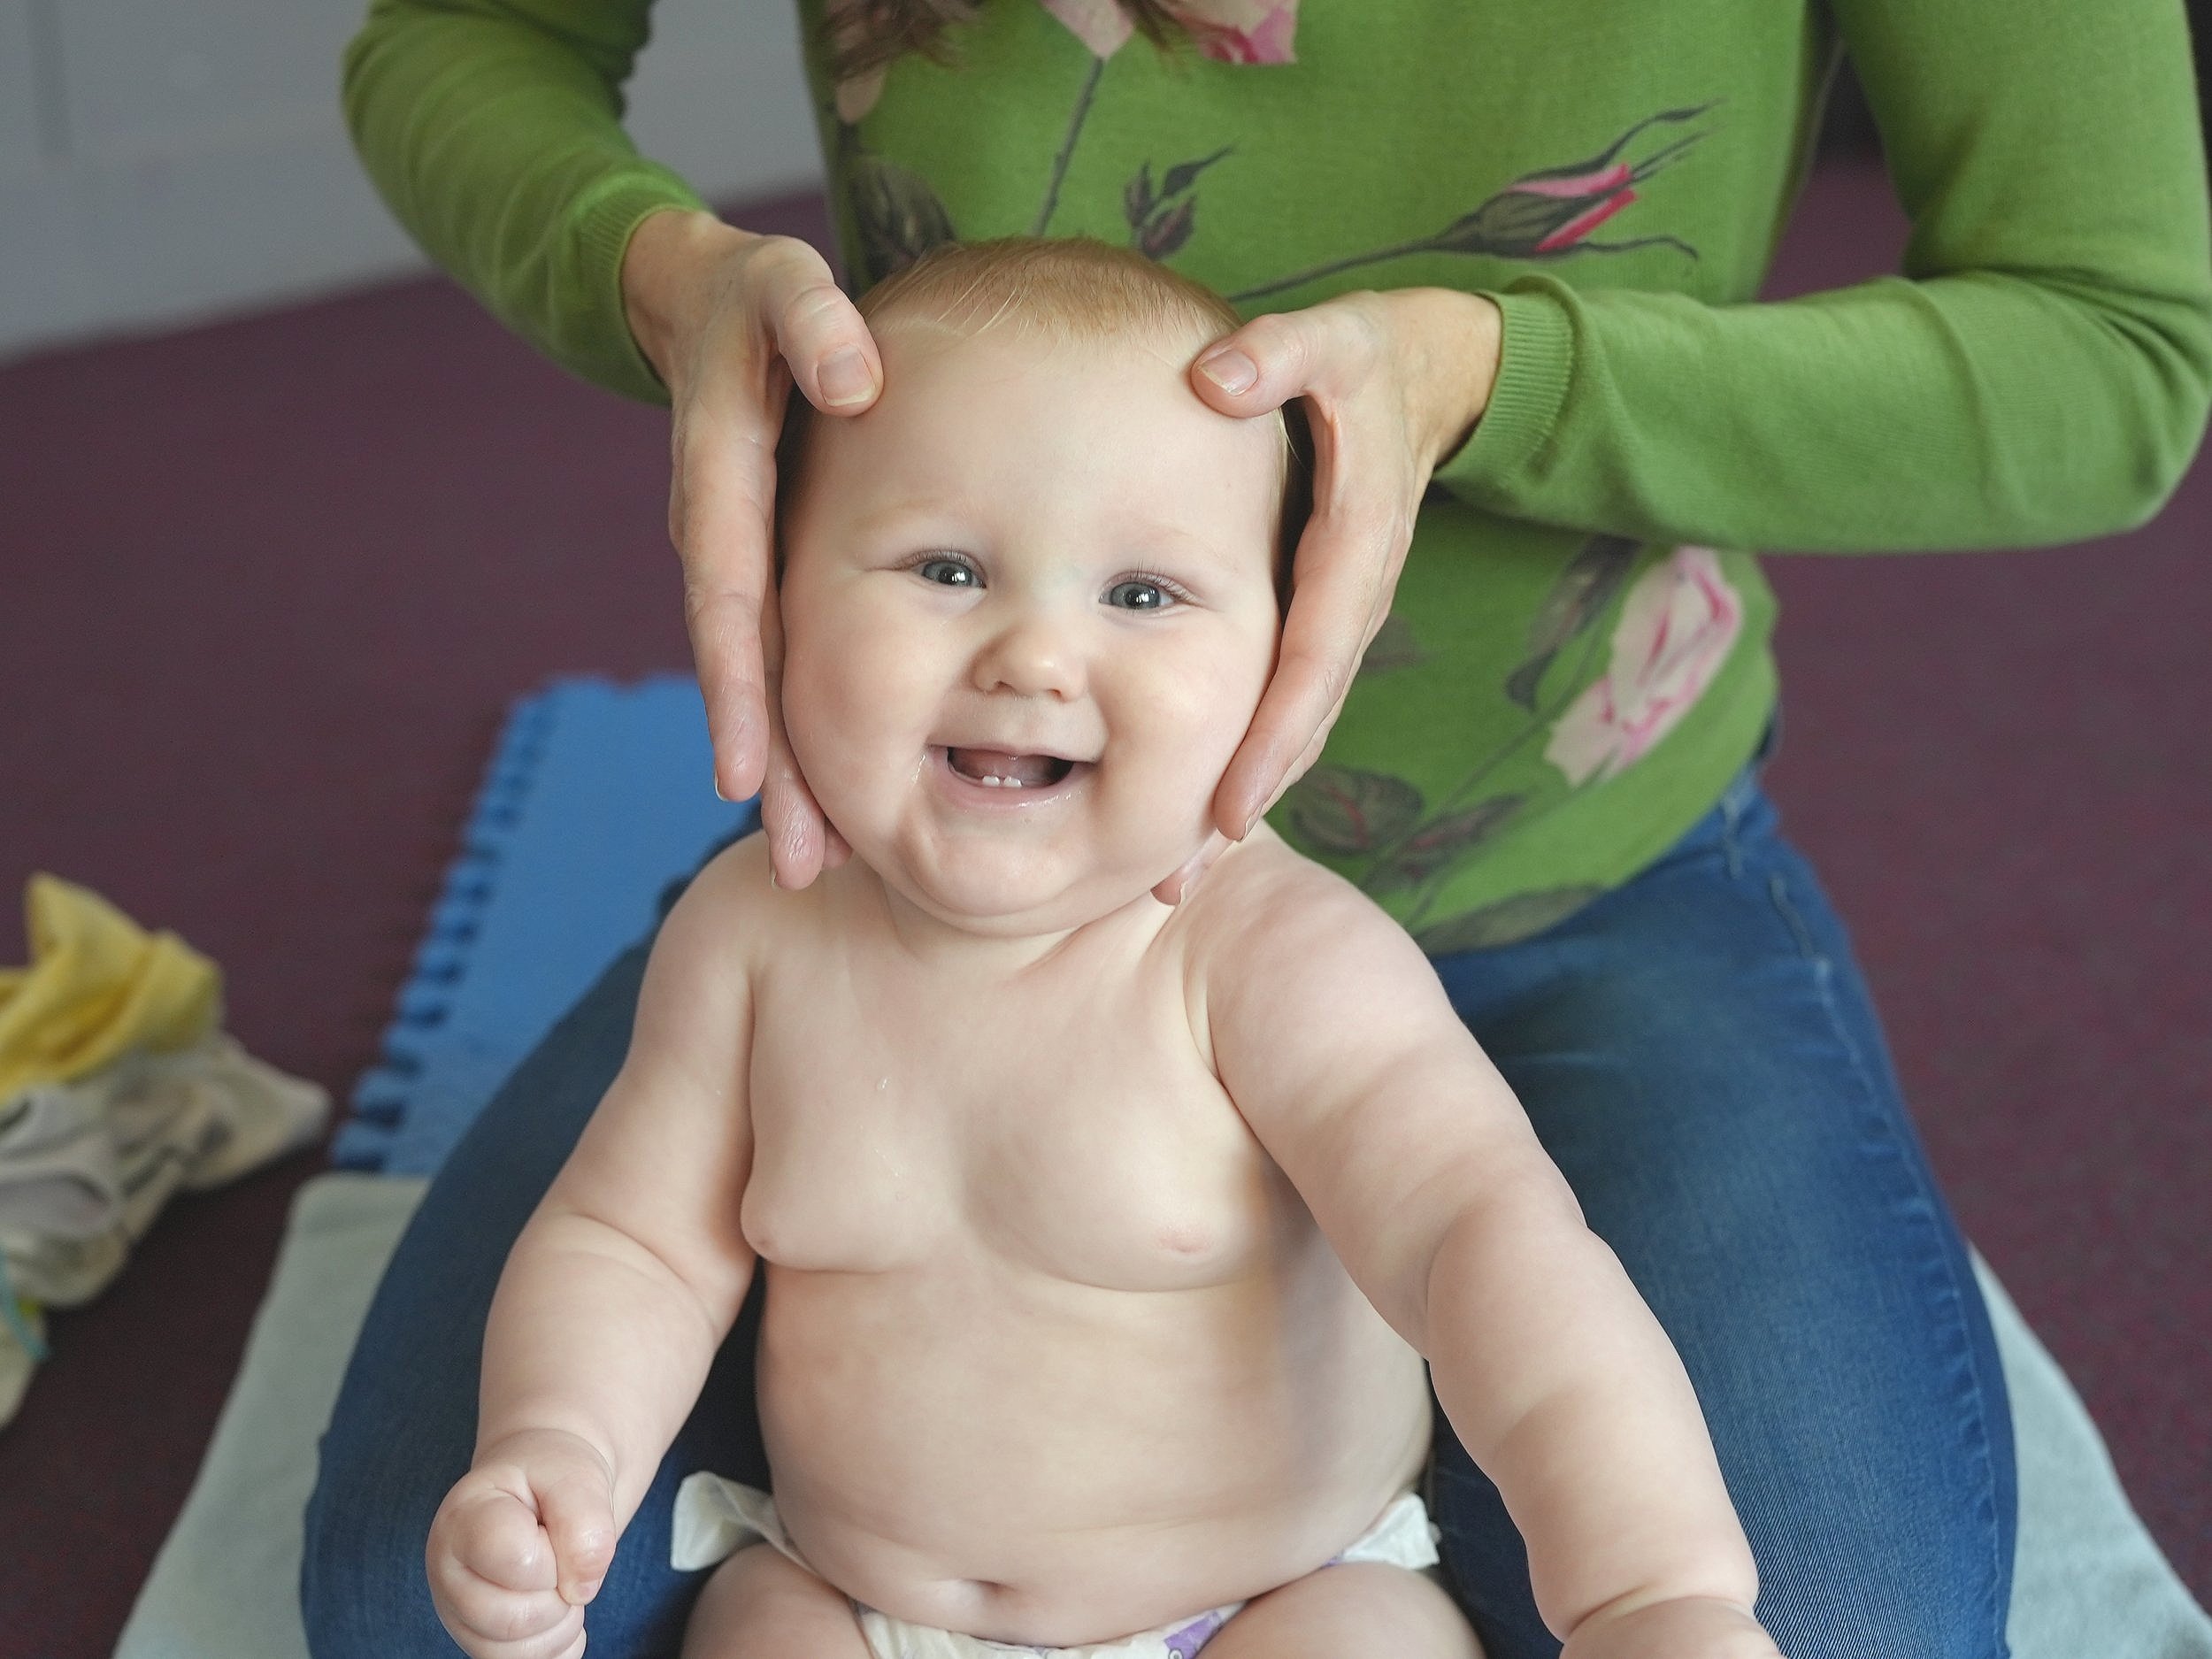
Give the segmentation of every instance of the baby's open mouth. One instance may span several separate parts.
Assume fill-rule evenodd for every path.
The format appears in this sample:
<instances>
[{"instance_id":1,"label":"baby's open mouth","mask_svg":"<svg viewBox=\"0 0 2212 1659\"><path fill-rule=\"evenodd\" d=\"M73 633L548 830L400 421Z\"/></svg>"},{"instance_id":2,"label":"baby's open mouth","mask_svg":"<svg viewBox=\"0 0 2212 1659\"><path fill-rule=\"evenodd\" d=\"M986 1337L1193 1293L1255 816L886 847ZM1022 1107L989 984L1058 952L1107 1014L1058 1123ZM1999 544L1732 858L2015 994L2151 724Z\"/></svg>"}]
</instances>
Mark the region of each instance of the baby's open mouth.
<instances>
[{"instance_id":1,"label":"baby's open mouth","mask_svg":"<svg viewBox=\"0 0 2212 1659\"><path fill-rule=\"evenodd\" d=\"M1048 754L1019 754L985 749L949 747L945 751L950 769L963 778L985 786L1011 789L1038 789L1049 787L1064 780L1073 768L1073 761Z\"/></svg>"}]
</instances>

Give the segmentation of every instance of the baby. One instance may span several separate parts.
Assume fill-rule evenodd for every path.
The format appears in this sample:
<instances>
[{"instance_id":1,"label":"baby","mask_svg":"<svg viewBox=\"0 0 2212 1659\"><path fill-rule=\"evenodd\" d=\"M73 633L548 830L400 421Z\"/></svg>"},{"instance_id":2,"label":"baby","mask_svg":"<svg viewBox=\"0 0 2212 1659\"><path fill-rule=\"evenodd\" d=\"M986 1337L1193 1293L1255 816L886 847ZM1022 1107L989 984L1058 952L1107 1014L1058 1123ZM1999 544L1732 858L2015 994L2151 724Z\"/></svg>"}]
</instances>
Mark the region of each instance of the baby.
<instances>
[{"instance_id":1,"label":"baby","mask_svg":"<svg viewBox=\"0 0 2212 1659\"><path fill-rule=\"evenodd\" d=\"M1224 302L1132 253L1065 241L945 249L867 296L886 389L864 416L809 424L783 478L783 710L796 760L854 857L802 892L774 887L758 837L718 856L670 914L653 952L626 1066L513 1250L489 1317L475 1464L442 1506L429 1544L430 1579L447 1628L478 1659L574 1655L589 1601L759 1269L769 1276L757 1387L774 1497L699 1473L679 1500L674 1565L716 1560L685 1640L695 1659L918 1659L1025 1651L1186 1658L1475 1655L1475 1639L1441 1587L1420 1498L1435 1393L1525 1535L1538 1605L1574 1659L1774 1659L1751 1610L1756 1577L1683 1368L1405 933L1360 894L1259 828L1173 909L1152 895L1207 841L1210 797L1271 675L1279 638L1278 549L1292 464L1281 420L1224 418L1188 389L1187 365L1238 319Z\"/></svg>"}]
</instances>

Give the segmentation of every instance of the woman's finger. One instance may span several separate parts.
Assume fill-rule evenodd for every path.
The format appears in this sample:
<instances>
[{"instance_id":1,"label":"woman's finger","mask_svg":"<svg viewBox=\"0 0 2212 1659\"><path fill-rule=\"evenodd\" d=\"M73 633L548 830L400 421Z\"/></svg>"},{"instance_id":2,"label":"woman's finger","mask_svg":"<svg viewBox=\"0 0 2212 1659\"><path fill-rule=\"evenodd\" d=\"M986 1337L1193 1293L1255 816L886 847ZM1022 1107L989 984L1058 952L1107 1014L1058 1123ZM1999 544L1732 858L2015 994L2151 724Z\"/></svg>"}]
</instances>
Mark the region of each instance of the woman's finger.
<instances>
[{"instance_id":1,"label":"woman's finger","mask_svg":"<svg viewBox=\"0 0 2212 1659\"><path fill-rule=\"evenodd\" d=\"M1228 847L1229 841L1216 830L1208 836L1201 849L1169 877L1152 889L1153 896L1164 903L1175 906L1189 896L1207 871Z\"/></svg>"},{"instance_id":2,"label":"woman's finger","mask_svg":"<svg viewBox=\"0 0 2212 1659\"><path fill-rule=\"evenodd\" d=\"M702 388L702 401L680 418L674 438L671 532L683 565L685 613L715 757L715 787L726 799L741 800L758 791L770 748L760 617L772 573L772 526L774 439L764 417L781 414L780 396L764 411L758 397L740 392L719 397L711 385Z\"/></svg>"},{"instance_id":3,"label":"woman's finger","mask_svg":"<svg viewBox=\"0 0 2212 1659\"><path fill-rule=\"evenodd\" d=\"M1383 520L1371 518L1328 527L1317 523L1306 531L1307 541L1317 541L1310 554L1302 542L1297 577L1275 672L1216 794L1216 823L1224 833L1240 841L1319 744L1340 709L1376 618L1382 556L1374 550L1393 534Z\"/></svg>"},{"instance_id":4,"label":"woman's finger","mask_svg":"<svg viewBox=\"0 0 2212 1659\"><path fill-rule=\"evenodd\" d=\"M773 740L759 639L760 604L772 580L775 452L787 400L795 382L812 403L833 413L856 413L873 402L882 382L879 358L864 321L835 284L819 252L795 239L773 236L746 244L733 296L698 339L680 387L672 449L671 533L685 566L687 618L715 755L715 787L729 800L747 797L762 788Z\"/></svg>"},{"instance_id":5,"label":"woman's finger","mask_svg":"<svg viewBox=\"0 0 2212 1659\"><path fill-rule=\"evenodd\" d=\"M768 764L761 791L762 826L769 849L772 878L780 887L795 890L808 886L822 871L838 866L849 856L849 849L826 818L797 764L781 720L780 690L782 643L780 612L772 592L762 611L760 634L769 665L766 708L770 738Z\"/></svg>"},{"instance_id":6,"label":"woman's finger","mask_svg":"<svg viewBox=\"0 0 2212 1659\"><path fill-rule=\"evenodd\" d=\"M1357 297L1254 319L1202 352L1193 363L1190 381L1201 398L1223 413L1246 418L1267 414L1295 397L1305 397L1315 449L1313 509L1296 552L1292 598L1275 670L1252 722L1216 792L1216 823L1224 834L1240 840L1277 795L1339 708L1402 552L1388 546L1403 510L1385 498L1403 472L1371 437L1354 438L1362 454L1374 452L1378 465L1355 469L1344 456L1348 426L1371 420L1356 395L1371 381L1377 357L1373 322Z\"/></svg>"},{"instance_id":7,"label":"woman's finger","mask_svg":"<svg viewBox=\"0 0 2212 1659\"><path fill-rule=\"evenodd\" d=\"M763 268L761 307L795 384L816 408L830 414L853 416L872 405L883 385L879 354L864 320L833 280L821 256L802 243L792 243L787 253ZM788 889L806 887L824 870L836 867L849 856L849 847L825 818L793 756L780 717L780 674L772 669L764 689L769 750L762 787L762 817L776 880ZM763 615L762 637L769 663L780 665L780 634L772 595Z\"/></svg>"},{"instance_id":8,"label":"woman's finger","mask_svg":"<svg viewBox=\"0 0 2212 1659\"><path fill-rule=\"evenodd\" d=\"M1323 401L1343 397L1365 379L1375 360L1376 342L1372 324L1356 298L1328 302L1305 311L1269 314L1256 318L1202 350L1192 365L1190 382L1202 399L1225 414L1249 419L1269 413L1297 396L1309 396Z\"/></svg>"},{"instance_id":9,"label":"woman's finger","mask_svg":"<svg viewBox=\"0 0 2212 1659\"><path fill-rule=\"evenodd\" d=\"M1403 457L1390 451L1403 435L1379 412L1326 396L1309 396L1310 427L1315 447L1313 509L1295 551L1291 598L1276 666L1244 739L1227 767L1216 795L1216 822L1224 833L1240 841L1285 787L1302 757L1325 733L1340 709L1363 653L1389 603L1409 537L1411 519Z\"/></svg>"}]
</instances>

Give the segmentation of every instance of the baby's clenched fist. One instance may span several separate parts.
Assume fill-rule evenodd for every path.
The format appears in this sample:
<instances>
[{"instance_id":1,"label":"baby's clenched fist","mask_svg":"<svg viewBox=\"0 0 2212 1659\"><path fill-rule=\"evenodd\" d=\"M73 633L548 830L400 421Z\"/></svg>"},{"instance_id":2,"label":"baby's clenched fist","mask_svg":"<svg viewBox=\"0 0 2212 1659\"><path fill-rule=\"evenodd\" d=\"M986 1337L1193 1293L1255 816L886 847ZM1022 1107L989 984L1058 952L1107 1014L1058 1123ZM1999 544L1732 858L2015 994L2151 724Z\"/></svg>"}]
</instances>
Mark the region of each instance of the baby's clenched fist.
<instances>
[{"instance_id":1,"label":"baby's clenched fist","mask_svg":"<svg viewBox=\"0 0 2212 1659\"><path fill-rule=\"evenodd\" d=\"M616 1537L611 1471L604 1457L584 1439L565 1431L531 1429L479 1449L473 1466L443 1500L431 1529L426 1563L434 1605L449 1635L473 1659L575 1659L584 1648L583 1607L596 1593L613 1556Z\"/></svg>"}]
</instances>

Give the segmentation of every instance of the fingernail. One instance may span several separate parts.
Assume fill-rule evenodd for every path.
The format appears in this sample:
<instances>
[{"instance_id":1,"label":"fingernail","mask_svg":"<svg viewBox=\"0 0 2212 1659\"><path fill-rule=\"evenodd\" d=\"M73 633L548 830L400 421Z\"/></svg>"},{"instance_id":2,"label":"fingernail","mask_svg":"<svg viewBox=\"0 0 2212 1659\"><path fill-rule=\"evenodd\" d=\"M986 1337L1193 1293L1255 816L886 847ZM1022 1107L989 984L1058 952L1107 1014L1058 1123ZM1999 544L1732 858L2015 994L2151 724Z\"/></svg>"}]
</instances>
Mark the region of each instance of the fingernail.
<instances>
[{"instance_id":1,"label":"fingernail","mask_svg":"<svg viewBox=\"0 0 2212 1659\"><path fill-rule=\"evenodd\" d=\"M769 872L772 887L780 889L781 885L774 867L772 862Z\"/></svg>"},{"instance_id":2,"label":"fingernail","mask_svg":"<svg viewBox=\"0 0 2212 1659\"><path fill-rule=\"evenodd\" d=\"M1200 371L1217 385L1230 394L1240 394L1250 388L1258 379L1258 369L1254 361L1241 351L1231 349L1202 360L1199 365Z\"/></svg>"},{"instance_id":3,"label":"fingernail","mask_svg":"<svg viewBox=\"0 0 2212 1659\"><path fill-rule=\"evenodd\" d=\"M863 356L856 348L848 348L833 355L821 365L817 380L826 403L832 407L842 407L868 400L875 388Z\"/></svg>"},{"instance_id":4,"label":"fingernail","mask_svg":"<svg viewBox=\"0 0 2212 1659\"><path fill-rule=\"evenodd\" d=\"M717 799L727 803L730 799L725 793L720 783L718 771L715 774L712 780L712 787Z\"/></svg>"}]
</instances>

